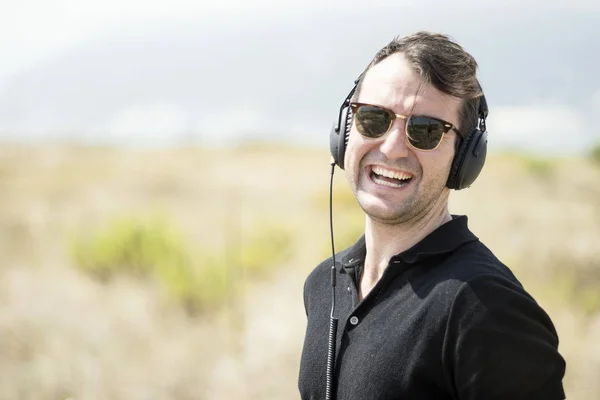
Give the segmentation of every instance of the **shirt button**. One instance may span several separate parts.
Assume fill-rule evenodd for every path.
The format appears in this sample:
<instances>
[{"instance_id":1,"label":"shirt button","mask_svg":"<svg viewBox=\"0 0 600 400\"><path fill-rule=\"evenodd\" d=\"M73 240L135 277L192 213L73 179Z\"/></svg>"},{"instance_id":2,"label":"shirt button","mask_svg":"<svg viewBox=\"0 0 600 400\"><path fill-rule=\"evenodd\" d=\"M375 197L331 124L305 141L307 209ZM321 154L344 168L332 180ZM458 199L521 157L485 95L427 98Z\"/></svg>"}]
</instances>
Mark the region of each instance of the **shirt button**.
<instances>
[{"instance_id":1,"label":"shirt button","mask_svg":"<svg viewBox=\"0 0 600 400\"><path fill-rule=\"evenodd\" d=\"M353 325L357 325L359 321L358 317L354 316L353 315L350 319L350 323Z\"/></svg>"}]
</instances>

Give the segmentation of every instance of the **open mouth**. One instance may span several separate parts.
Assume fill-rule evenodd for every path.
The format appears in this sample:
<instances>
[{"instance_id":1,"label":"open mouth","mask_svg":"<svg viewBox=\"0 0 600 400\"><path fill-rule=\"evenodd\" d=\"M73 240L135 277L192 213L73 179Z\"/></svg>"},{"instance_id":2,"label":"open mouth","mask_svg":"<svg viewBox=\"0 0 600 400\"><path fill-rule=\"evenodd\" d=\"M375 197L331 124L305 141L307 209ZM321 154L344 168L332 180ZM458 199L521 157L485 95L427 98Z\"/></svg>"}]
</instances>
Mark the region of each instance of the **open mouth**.
<instances>
[{"instance_id":1,"label":"open mouth","mask_svg":"<svg viewBox=\"0 0 600 400\"><path fill-rule=\"evenodd\" d=\"M401 188L409 184L413 177L411 174L404 172L388 170L379 166L373 166L371 171L370 176L373 182L379 185L395 188Z\"/></svg>"}]
</instances>

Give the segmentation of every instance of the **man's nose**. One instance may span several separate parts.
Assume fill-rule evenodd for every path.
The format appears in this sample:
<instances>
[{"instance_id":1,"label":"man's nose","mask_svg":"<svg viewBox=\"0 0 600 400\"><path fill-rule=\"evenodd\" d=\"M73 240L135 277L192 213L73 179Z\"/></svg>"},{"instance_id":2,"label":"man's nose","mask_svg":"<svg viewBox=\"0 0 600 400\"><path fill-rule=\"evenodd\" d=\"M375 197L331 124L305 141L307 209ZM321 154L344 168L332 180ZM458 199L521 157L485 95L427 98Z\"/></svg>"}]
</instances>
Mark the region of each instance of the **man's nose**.
<instances>
[{"instance_id":1,"label":"man's nose","mask_svg":"<svg viewBox=\"0 0 600 400\"><path fill-rule=\"evenodd\" d=\"M405 124L403 120L396 120L384 139L380 146L380 151L390 159L408 157L408 150L404 128Z\"/></svg>"}]
</instances>

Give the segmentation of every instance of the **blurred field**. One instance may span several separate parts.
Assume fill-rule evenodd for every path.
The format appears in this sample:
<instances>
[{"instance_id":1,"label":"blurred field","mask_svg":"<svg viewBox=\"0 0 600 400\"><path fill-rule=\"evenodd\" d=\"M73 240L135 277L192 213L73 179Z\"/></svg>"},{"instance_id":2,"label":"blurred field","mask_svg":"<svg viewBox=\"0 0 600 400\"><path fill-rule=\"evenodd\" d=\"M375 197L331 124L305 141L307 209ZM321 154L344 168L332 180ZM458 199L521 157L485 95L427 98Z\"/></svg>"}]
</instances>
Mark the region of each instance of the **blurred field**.
<instances>
[{"instance_id":1,"label":"blurred field","mask_svg":"<svg viewBox=\"0 0 600 400\"><path fill-rule=\"evenodd\" d=\"M223 149L136 150L69 146L2 146L0 157L0 400L111 399L297 399L297 371L305 324L301 290L306 275L329 252L328 210L329 154L325 151L257 146ZM600 165L584 159L547 159L519 154L492 154L479 180L468 190L451 194L451 212L468 215L470 227L511 268L554 319L561 339L560 350L567 359L566 386L569 400L597 399L600 392L600 190ZM85 272L72 252L73 238L87 238L121 217L146 218L161 214L178 231L198 261L217 257L228 294L195 313L168 301L157 280L139 278L134 274L116 274L108 283ZM343 174L336 170L334 210L338 251L361 233L362 217L347 188ZM280 227L291 233L292 251L257 274L256 254L245 255L243 248L258 248L254 238L267 227ZM245 258L252 257L252 269L244 268Z\"/></svg>"}]
</instances>

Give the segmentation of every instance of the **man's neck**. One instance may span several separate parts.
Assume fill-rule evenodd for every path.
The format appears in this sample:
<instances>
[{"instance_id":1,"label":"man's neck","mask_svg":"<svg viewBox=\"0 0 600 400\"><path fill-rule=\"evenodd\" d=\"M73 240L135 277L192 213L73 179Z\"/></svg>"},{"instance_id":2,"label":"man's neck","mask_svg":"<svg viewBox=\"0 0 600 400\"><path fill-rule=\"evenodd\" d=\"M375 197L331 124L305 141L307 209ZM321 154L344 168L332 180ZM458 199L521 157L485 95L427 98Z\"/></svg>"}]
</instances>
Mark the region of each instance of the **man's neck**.
<instances>
[{"instance_id":1,"label":"man's neck","mask_svg":"<svg viewBox=\"0 0 600 400\"><path fill-rule=\"evenodd\" d=\"M379 222L367 216L365 233L366 255L364 270L361 279L361 298L365 296L381 277L392 256L400 253L412 247L440 226L452 219L447 207L447 201L443 206L431 210L428 214L417 220L393 225Z\"/></svg>"}]
</instances>

